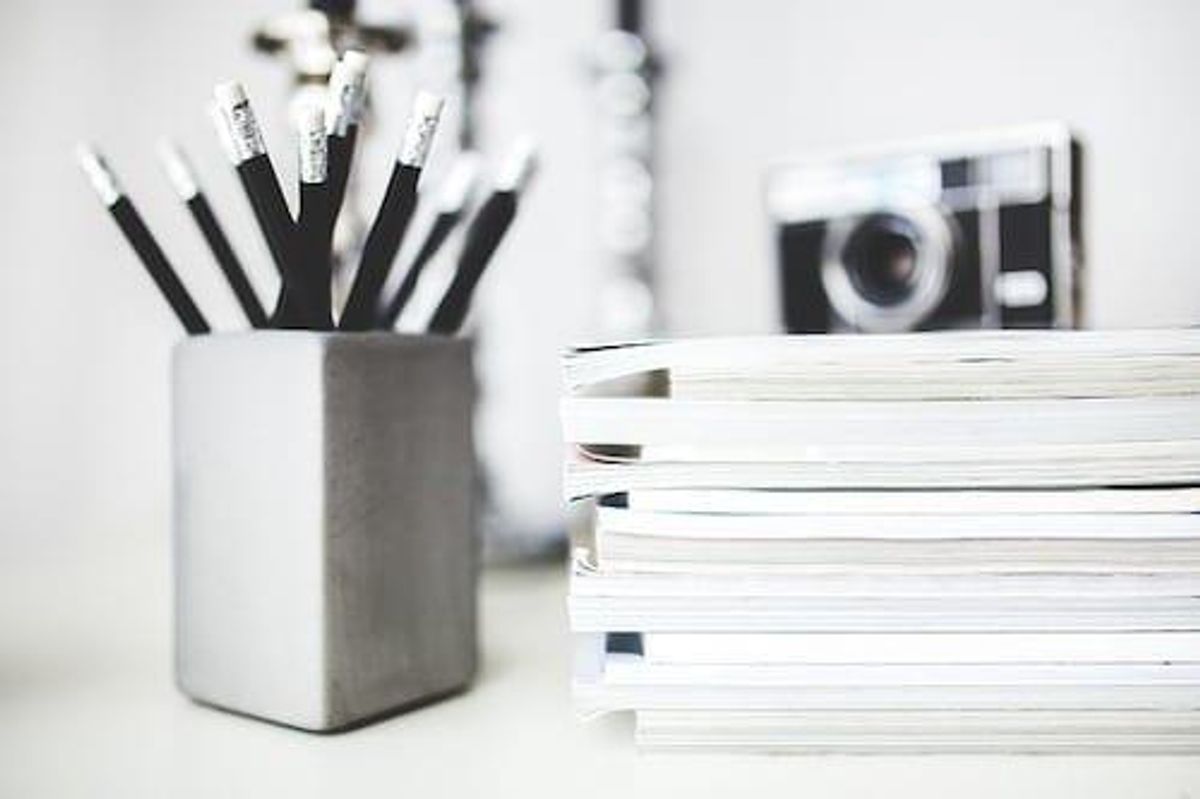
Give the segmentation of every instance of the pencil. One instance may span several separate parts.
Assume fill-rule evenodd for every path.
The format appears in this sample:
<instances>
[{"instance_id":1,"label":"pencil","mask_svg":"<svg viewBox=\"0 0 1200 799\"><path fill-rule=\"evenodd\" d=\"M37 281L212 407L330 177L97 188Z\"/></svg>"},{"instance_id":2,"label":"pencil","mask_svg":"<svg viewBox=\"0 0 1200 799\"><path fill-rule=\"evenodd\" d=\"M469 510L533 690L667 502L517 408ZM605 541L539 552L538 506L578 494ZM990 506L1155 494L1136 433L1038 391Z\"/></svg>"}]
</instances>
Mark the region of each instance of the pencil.
<instances>
[{"instance_id":1,"label":"pencil","mask_svg":"<svg viewBox=\"0 0 1200 799\"><path fill-rule=\"evenodd\" d=\"M360 51L348 50L336 64L330 77L328 93L328 103L325 114L327 133L327 158L329 207L326 233L331 249L337 219L344 201L360 123L364 112L368 58Z\"/></svg>"},{"instance_id":2,"label":"pencil","mask_svg":"<svg viewBox=\"0 0 1200 799\"><path fill-rule=\"evenodd\" d=\"M535 151L531 142L522 139L517 145L497 177L494 190L469 225L451 284L431 318L428 329L430 333L449 335L456 333L462 325L470 308L471 297L481 277L510 226L517 210L519 195L531 177L535 162Z\"/></svg>"},{"instance_id":3,"label":"pencil","mask_svg":"<svg viewBox=\"0 0 1200 799\"><path fill-rule=\"evenodd\" d=\"M282 283L278 301L271 320L274 327L303 328L308 320L316 315L310 298L306 296L301 271L295 257L295 227L244 88L238 82L217 85L214 95L229 141L225 144L280 275Z\"/></svg>"},{"instance_id":4,"label":"pencil","mask_svg":"<svg viewBox=\"0 0 1200 799\"><path fill-rule=\"evenodd\" d=\"M463 216L479 172L479 155L468 151L459 154L440 188L437 203L437 213L419 249L392 298L381 315L378 324L381 329L390 329L394 327L401 313L413 294L424 268L448 238Z\"/></svg>"},{"instance_id":5,"label":"pencil","mask_svg":"<svg viewBox=\"0 0 1200 799\"><path fill-rule=\"evenodd\" d=\"M135 251L147 271L187 332L193 335L210 333L210 327L131 201L126 195L102 156L89 146L81 144L77 149L77 160L98 195Z\"/></svg>"},{"instance_id":6,"label":"pencil","mask_svg":"<svg viewBox=\"0 0 1200 799\"><path fill-rule=\"evenodd\" d=\"M366 239L360 263L339 323L339 329L359 331L370 330L375 326L380 295L417 203L417 183L428 155L444 104L444 99L423 91L418 93L409 123L381 205Z\"/></svg>"},{"instance_id":7,"label":"pencil","mask_svg":"<svg viewBox=\"0 0 1200 799\"><path fill-rule=\"evenodd\" d=\"M318 330L332 330L331 285L332 274L330 240L326 236L329 214L329 195L325 111L317 105L300 109L299 132L299 210L296 228L298 250L297 259L302 268L307 293L313 300L311 327Z\"/></svg>"},{"instance_id":8,"label":"pencil","mask_svg":"<svg viewBox=\"0 0 1200 799\"><path fill-rule=\"evenodd\" d=\"M231 289L240 307L253 328L266 328L269 323L268 317L241 264L199 184L195 172L183 151L172 142L164 141L159 144L159 157L168 178L180 198L187 207Z\"/></svg>"}]
</instances>

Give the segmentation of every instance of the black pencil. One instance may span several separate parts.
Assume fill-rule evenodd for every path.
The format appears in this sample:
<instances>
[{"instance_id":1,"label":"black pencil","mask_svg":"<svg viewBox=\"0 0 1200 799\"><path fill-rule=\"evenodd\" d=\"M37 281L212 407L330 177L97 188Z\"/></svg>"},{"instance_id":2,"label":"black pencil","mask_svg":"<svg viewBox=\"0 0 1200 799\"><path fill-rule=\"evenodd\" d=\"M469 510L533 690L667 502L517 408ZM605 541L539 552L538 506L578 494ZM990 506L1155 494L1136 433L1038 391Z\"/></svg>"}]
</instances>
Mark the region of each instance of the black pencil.
<instances>
[{"instance_id":1,"label":"black pencil","mask_svg":"<svg viewBox=\"0 0 1200 799\"><path fill-rule=\"evenodd\" d=\"M160 160L172 185L192 216L250 325L255 328L266 328L269 323L267 315L250 281L199 184L194 171L182 150L172 143L164 140L159 147Z\"/></svg>"},{"instance_id":2,"label":"black pencil","mask_svg":"<svg viewBox=\"0 0 1200 799\"><path fill-rule=\"evenodd\" d=\"M521 141L497 177L494 190L484 203L468 227L452 281L431 319L428 328L430 333L448 335L456 333L462 325L470 308L471 299L478 282L508 230L516 213L519 195L530 178L534 165L535 152L531 142Z\"/></svg>"},{"instance_id":3,"label":"black pencil","mask_svg":"<svg viewBox=\"0 0 1200 799\"><path fill-rule=\"evenodd\" d=\"M333 330L332 316L331 281L332 277L330 241L326 233L329 215L329 195L325 114L321 107L311 106L301 109L298 130L299 171L299 210L296 228L297 258L302 267L306 290L313 302L313 315L310 321L312 329Z\"/></svg>"},{"instance_id":4,"label":"black pencil","mask_svg":"<svg viewBox=\"0 0 1200 799\"><path fill-rule=\"evenodd\" d=\"M260 130L243 87L235 82L216 86L214 95L227 132L230 156L280 275L282 283L278 301L272 317L272 326L288 328L303 328L317 315L311 298L307 296L301 268L296 258L295 226L264 143Z\"/></svg>"},{"instance_id":5,"label":"black pencil","mask_svg":"<svg viewBox=\"0 0 1200 799\"><path fill-rule=\"evenodd\" d=\"M459 154L440 188L437 201L438 210L419 249L391 300L387 304L378 321L378 328L389 329L394 327L401 313L414 293L423 269L439 250L462 218L477 178L479 157L474 152L464 152Z\"/></svg>"},{"instance_id":6,"label":"black pencil","mask_svg":"<svg viewBox=\"0 0 1200 799\"><path fill-rule=\"evenodd\" d=\"M370 330L375 326L380 295L417 204L417 183L428 154L444 103L443 99L426 92L419 92L384 198L366 239L360 263L339 323L339 329L357 331Z\"/></svg>"},{"instance_id":7,"label":"black pencil","mask_svg":"<svg viewBox=\"0 0 1200 799\"><path fill-rule=\"evenodd\" d=\"M365 105L365 87L368 59L364 53L349 49L336 64L330 78L328 90L328 105L325 113L327 132L327 156L328 210L326 235L332 248L336 222L345 198L360 123Z\"/></svg>"},{"instance_id":8,"label":"black pencil","mask_svg":"<svg viewBox=\"0 0 1200 799\"><path fill-rule=\"evenodd\" d=\"M192 335L210 333L210 327L177 275L166 256L101 156L87 145L81 145L76 149L79 164L162 294L187 332Z\"/></svg>"}]
</instances>

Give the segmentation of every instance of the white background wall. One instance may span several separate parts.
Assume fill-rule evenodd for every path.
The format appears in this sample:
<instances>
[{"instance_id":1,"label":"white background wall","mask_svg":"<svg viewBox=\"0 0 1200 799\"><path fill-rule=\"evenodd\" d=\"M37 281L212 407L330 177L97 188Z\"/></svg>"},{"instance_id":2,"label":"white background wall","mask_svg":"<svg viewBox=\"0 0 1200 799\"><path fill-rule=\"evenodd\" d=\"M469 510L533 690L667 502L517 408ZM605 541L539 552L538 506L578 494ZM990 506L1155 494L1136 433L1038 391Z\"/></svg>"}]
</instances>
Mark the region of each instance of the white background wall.
<instances>
[{"instance_id":1,"label":"white background wall","mask_svg":"<svg viewBox=\"0 0 1200 799\"><path fill-rule=\"evenodd\" d=\"M674 333L757 332L775 327L774 271L759 191L765 166L810 149L1056 118L1072 123L1088 145L1087 221L1089 322L1097 326L1200 323L1199 153L1197 149L1200 6L1185 2L839 2L664 0L651 15L668 69L661 89L661 238L667 318ZM222 162L201 109L214 81L236 75L248 83L275 147L284 152L283 71L244 46L252 23L291 4L282 0L208 4L123 0L77 3L6 0L0 7L0 100L6 110L0 215L5 245L0 264L0 559L16 553L69 558L83 546L163 538L168 520L167 366L177 328L70 161L70 147L81 136L102 143L206 310L219 324L235 324L238 316L190 223L158 172L149 147L162 132L179 136L192 150L239 246L264 289L273 278L234 181ZM561 346L594 330L591 300L597 284L592 179L597 157L586 55L608 7L595 1L496 0L488 6L505 28L489 50L485 123L492 152L526 129L543 141L545 167L497 268L480 295L481 365L488 401L481 430L506 516L524 528L549 528L558 521L557 354ZM382 113L363 186L368 207L377 198L413 85L413 66L403 59L381 69L375 83Z\"/></svg>"}]
</instances>

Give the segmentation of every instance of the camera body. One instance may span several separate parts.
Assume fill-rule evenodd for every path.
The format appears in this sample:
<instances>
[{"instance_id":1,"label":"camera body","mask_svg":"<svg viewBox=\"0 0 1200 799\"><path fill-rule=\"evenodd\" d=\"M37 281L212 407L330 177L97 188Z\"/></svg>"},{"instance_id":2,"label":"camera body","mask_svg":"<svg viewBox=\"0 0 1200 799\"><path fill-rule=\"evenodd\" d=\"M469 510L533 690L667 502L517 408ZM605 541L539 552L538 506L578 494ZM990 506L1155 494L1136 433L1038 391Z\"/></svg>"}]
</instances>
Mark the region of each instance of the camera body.
<instances>
[{"instance_id":1,"label":"camera body","mask_svg":"<svg viewBox=\"0 0 1200 799\"><path fill-rule=\"evenodd\" d=\"M892 332L954 328L1070 328L1080 323L1080 147L1063 125L1046 124L821 158L775 169L768 178L767 205L777 229L784 317L788 332Z\"/></svg>"}]
</instances>

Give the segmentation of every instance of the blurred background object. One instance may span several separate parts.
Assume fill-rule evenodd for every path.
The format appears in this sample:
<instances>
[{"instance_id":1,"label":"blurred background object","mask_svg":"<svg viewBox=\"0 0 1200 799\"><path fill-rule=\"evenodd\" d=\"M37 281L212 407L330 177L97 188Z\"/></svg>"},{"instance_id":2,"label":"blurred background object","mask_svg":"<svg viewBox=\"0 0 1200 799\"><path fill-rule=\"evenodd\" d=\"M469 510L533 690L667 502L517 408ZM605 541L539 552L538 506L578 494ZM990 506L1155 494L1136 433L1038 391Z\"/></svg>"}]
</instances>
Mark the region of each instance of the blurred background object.
<instances>
[{"instance_id":1,"label":"blurred background object","mask_svg":"<svg viewBox=\"0 0 1200 799\"><path fill-rule=\"evenodd\" d=\"M452 103L444 124L464 129L486 155L497 156L522 132L535 134L546 165L499 257L506 263L480 286L476 321L484 403L478 432L494 509L491 528L517 541L544 542L561 532L558 352L566 343L612 336L614 307L630 335L770 332L781 327L775 228L763 199L767 172L819 152L1060 118L1088 145L1082 233L1088 252L1083 314L1090 326L1180 325L1200 322L1200 229L1192 223L1200 159L1190 135L1200 117L1191 82L1200 65L1192 34L1200 25L1200 7L1179 1L975 5L929 0L908 3L645 0L637 15L652 52L634 47L615 1L493 0L472 5L471 37L497 26L468 69L469 120ZM304 9L300 2L261 0L198 5L121 0L85 4L8 0L0 10L5 67L0 96L13 114L3 133L10 190L0 201L9 234L2 274L4 391L0 395L0 471L5 477L0 559L77 557L90 546L160 546L168 525L167 354L177 326L127 260L69 156L80 136L103 142L195 296L217 328L241 325L240 313L149 152L160 135L176 136L191 153L264 297L277 279L202 110L214 82L237 77L248 85L272 147L284 153L293 72L248 46L255 32L269 45L272 21ZM384 43L411 45L375 59L370 91L389 98L372 109L370 133L360 147L357 198L368 209L378 201L415 87L459 80L462 7L442 0L361 0L354 24L395 35ZM320 69L320 24L301 34L304 69ZM603 220L622 216L626 203L642 214L610 245ZM445 169L455 154L447 136L432 154L431 177ZM605 303L623 269L644 286ZM626 72L608 106L597 94L613 69ZM625 125L640 132L614 148L610 131ZM619 46L598 62L597 43L607 36ZM292 187L295 165L280 158L281 181ZM655 54L666 64L661 82L652 80Z\"/></svg>"},{"instance_id":2,"label":"blurred background object","mask_svg":"<svg viewBox=\"0 0 1200 799\"><path fill-rule=\"evenodd\" d=\"M902 332L938 329L1076 327L1081 294L1080 204L1082 167L1080 149L1065 126L1049 123L928 140L841 156L813 157L803 164L782 168L769 175L767 207L777 221L782 309L787 330L794 333L847 332Z\"/></svg>"},{"instance_id":3,"label":"blurred background object","mask_svg":"<svg viewBox=\"0 0 1200 799\"><path fill-rule=\"evenodd\" d=\"M655 262L654 89L660 67L647 31L647 0L615 0L611 28L601 33L596 43L594 60L598 129L600 134L599 195L600 204L596 220L605 271L604 283L597 298L600 332L605 337L625 340L650 336L656 331L659 320L655 297Z\"/></svg>"}]
</instances>

